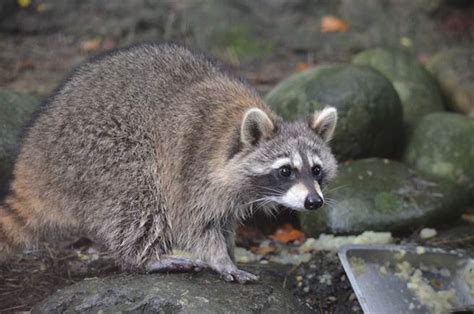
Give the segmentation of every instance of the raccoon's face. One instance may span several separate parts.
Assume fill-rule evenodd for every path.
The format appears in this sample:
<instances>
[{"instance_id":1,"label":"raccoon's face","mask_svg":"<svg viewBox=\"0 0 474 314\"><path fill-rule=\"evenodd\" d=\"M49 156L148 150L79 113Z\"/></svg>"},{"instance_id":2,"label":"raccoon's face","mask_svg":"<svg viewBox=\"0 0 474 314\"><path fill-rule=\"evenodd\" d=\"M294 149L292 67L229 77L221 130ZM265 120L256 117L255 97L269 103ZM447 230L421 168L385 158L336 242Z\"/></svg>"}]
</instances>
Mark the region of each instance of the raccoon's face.
<instances>
[{"instance_id":1,"label":"raccoon's face","mask_svg":"<svg viewBox=\"0 0 474 314\"><path fill-rule=\"evenodd\" d=\"M334 108L326 108L320 112L317 112L307 120L288 123L280 123L277 127L264 112L258 109L250 109L244 118L241 131L241 139L248 145L252 145L253 149L244 160L245 169L250 183L250 188L257 202L264 204L280 205L295 210L313 210L321 207L324 203L323 188L335 175L337 167L336 161L327 144L334 132L338 115Z\"/></svg>"}]
</instances>

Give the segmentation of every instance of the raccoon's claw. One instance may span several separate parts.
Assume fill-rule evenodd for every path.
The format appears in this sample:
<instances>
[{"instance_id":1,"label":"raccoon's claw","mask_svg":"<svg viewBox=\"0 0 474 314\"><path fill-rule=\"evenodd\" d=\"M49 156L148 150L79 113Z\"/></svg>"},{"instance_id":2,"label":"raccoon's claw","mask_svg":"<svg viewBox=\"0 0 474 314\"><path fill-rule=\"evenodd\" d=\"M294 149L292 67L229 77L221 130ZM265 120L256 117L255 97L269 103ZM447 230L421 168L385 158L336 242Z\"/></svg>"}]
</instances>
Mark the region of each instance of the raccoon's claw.
<instances>
[{"instance_id":1,"label":"raccoon's claw","mask_svg":"<svg viewBox=\"0 0 474 314\"><path fill-rule=\"evenodd\" d=\"M221 274L224 280L228 282L237 282L241 284L244 284L258 281L259 277L255 275L245 271L237 269L234 270L221 273Z\"/></svg>"},{"instance_id":2,"label":"raccoon's claw","mask_svg":"<svg viewBox=\"0 0 474 314\"><path fill-rule=\"evenodd\" d=\"M179 257L165 257L159 260L151 262L147 265L146 269L148 273L165 273L188 272L200 272L208 266L206 264L198 260L192 260L187 258Z\"/></svg>"}]
</instances>

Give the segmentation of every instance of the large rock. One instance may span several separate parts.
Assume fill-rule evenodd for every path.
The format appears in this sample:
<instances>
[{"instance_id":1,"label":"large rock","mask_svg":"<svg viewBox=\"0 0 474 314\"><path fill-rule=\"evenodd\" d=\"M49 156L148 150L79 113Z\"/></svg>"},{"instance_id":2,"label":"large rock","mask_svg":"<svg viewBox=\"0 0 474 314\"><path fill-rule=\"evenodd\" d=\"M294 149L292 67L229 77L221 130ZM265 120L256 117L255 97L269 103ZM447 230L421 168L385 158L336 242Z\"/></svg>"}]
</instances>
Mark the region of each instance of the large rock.
<instances>
[{"instance_id":1,"label":"large rock","mask_svg":"<svg viewBox=\"0 0 474 314\"><path fill-rule=\"evenodd\" d=\"M359 53L351 61L355 64L371 66L380 72L389 79L398 93L403 107L403 117L406 130L410 131L418 120L425 115L434 112L443 110L443 106L442 97L436 82L422 65L418 63L416 57L406 51L397 49L392 49L376 48Z\"/></svg>"},{"instance_id":2,"label":"large rock","mask_svg":"<svg viewBox=\"0 0 474 314\"><path fill-rule=\"evenodd\" d=\"M430 59L427 65L428 70L436 77L444 93L447 96L450 107L456 111L468 114L474 117L474 48L457 48L438 53Z\"/></svg>"},{"instance_id":3,"label":"large rock","mask_svg":"<svg viewBox=\"0 0 474 314\"><path fill-rule=\"evenodd\" d=\"M262 266L250 270L255 273L260 273L261 277L260 282L256 284L243 285L226 283L217 276L206 272L199 274L125 275L109 278L87 280L58 291L32 309L32 313L116 313L120 312L135 313L302 313L309 312L306 308L296 303L290 292L282 288L282 277L272 274L272 270L262 271ZM281 270L281 276L286 273Z\"/></svg>"},{"instance_id":4,"label":"large rock","mask_svg":"<svg viewBox=\"0 0 474 314\"><path fill-rule=\"evenodd\" d=\"M422 226L435 226L460 216L468 202L468 191L446 180L434 180L420 174L397 161L390 161L386 159L365 159L342 165L337 178L334 182L332 191L326 195L331 200L329 205L317 212L302 213L300 217L302 228L306 233L313 237L322 232L343 233L359 233L366 230L381 231L399 231L413 229Z\"/></svg>"},{"instance_id":5,"label":"large rock","mask_svg":"<svg viewBox=\"0 0 474 314\"><path fill-rule=\"evenodd\" d=\"M18 93L10 91L0 91L0 197L4 192L5 186L10 177L14 158L16 152L18 147L18 136L23 126L30 118L32 114L36 109L39 103L38 99L27 94Z\"/></svg>"},{"instance_id":6,"label":"large rock","mask_svg":"<svg viewBox=\"0 0 474 314\"><path fill-rule=\"evenodd\" d=\"M425 174L447 179L453 182L466 186L471 189L474 196L474 118L470 118L460 114L452 113L433 113L423 118L416 127L409 141L403 158L405 162L421 172Z\"/></svg>"},{"instance_id":7,"label":"large rock","mask_svg":"<svg viewBox=\"0 0 474 314\"><path fill-rule=\"evenodd\" d=\"M402 109L399 98L391 83L378 72L368 67L354 65L336 64L319 66L301 73L295 74L277 85L266 97L269 104L286 119L295 119L299 117L306 116L315 111L329 105L337 107L339 116L338 124L335 135L331 145L339 161L373 156L382 157L389 156L396 152L402 136Z\"/></svg>"}]
</instances>

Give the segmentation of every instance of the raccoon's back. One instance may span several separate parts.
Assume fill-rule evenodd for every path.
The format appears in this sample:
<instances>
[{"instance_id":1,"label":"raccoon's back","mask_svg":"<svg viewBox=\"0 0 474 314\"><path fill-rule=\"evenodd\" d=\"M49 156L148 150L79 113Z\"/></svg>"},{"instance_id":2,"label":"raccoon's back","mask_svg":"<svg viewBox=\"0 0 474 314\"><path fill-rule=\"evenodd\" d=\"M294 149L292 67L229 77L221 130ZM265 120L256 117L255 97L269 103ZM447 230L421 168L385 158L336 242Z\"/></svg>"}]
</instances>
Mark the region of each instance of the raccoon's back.
<instances>
[{"instance_id":1,"label":"raccoon's back","mask_svg":"<svg viewBox=\"0 0 474 314\"><path fill-rule=\"evenodd\" d=\"M16 169L30 168L31 182L44 182L43 186L39 187L39 192L56 198L69 204L80 203L83 208L85 202L104 202L119 197L129 201L137 197L134 193L146 186L155 187L158 183L155 176L162 165L158 164L162 160L170 159L172 156L156 156L157 153L169 153L170 142L164 149L163 139L172 139L177 142L172 123L176 116L178 103L174 100L194 84L214 75L218 70L205 58L180 47L165 45L141 45L112 53L85 64L78 68L43 108L24 138Z\"/></svg>"}]
</instances>

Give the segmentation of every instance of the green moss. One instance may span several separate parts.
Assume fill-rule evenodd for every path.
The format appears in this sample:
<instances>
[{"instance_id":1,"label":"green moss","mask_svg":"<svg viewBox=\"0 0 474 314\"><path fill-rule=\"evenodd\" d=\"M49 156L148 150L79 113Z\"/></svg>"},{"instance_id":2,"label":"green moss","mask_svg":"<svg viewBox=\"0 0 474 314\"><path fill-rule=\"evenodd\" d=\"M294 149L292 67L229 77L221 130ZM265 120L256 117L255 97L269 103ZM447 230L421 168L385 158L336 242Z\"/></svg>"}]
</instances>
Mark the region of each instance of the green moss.
<instances>
[{"instance_id":1,"label":"green moss","mask_svg":"<svg viewBox=\"0 0 474 314\"><path fill-rule=\"evenodd\" d=\"M401 207L402 203L400 200L400 197L389 192L383 192L376 194L376 195L374 199L375 208L381 212L390 212L398 210Z\"/></svg>"},{"instance_id":2,"label":"green moss","mask_svg":"<svg viewBox=\"0 0 474 314\"><path fill-rule=\"evenodd\" d=\"M256 36L252 29L246 26L236 26L215 36L216 38L216 43L219 48L223 49L240 58L253 57L261 58L266 57L274 52L275 46L270 40Z\"/></svg>"}]
</instances>

